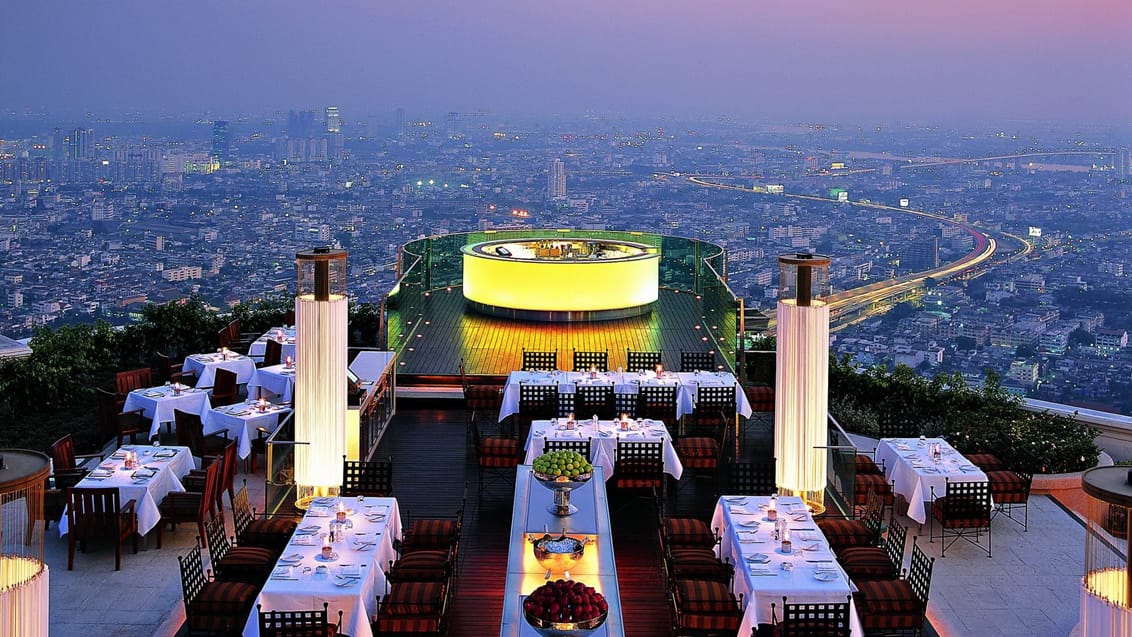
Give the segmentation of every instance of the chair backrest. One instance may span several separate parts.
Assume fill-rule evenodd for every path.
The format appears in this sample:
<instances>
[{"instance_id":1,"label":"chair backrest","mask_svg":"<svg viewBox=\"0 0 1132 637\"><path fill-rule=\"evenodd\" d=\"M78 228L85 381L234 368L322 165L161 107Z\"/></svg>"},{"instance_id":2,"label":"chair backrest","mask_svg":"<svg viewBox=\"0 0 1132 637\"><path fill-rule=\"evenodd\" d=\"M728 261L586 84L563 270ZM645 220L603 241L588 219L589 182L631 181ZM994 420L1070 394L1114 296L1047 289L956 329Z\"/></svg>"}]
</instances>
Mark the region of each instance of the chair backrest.
<instances>
[{"instance_id":1,"label":"chair backrest","mask_svg":"<svg viewBox=\"0 0 1132 637\"><path fill-rule=\"evenodd\" d=\"M613 408L615 417L620 417L621 414L626 414L628 417L635 418L637 414L638 396L636 393L613 393Z\"/></svg>"},{"instance_id":2,"label":"chair backrest","mask_svg":"<svg viewBox=\"0 0 1132 637\"><path fill-rule=\"evenodd\" d=\"M601 418L610 418L613 407L613 385L587 385L577 384L575 396L575 411L583 416L597 414Z\"/></svg>"},{"instance_id":3,"label":"chair backrest","mask_svg":"<svg viewBox=\"0 0 1132 637\"><path fill-rule=\"evenodd\" d=\"M205 576L200 538L198 536L195 546L184 556L178 556L179 567L182 586L184 606L186 610L186 614L191 613L195 606L194 602L209 580Z\"/></svg>"},{"instance_id":4,"label":"chair backrest","mask_svg":"<svg viewBox=\"0 0 1132 637\"><path fill-rule=\"evenodd\" d=\"M326 637L328 624L328 602L324 601L321 610L277 610L263 611L261 606L257 604L259 631L260 637Z\"/></svg>"},{"instance_id":5,"label":"chair backrest","mask_svg":"<svg viewBox=\"0 0 1132 637\"><path fill-rule=\"evenodd\" d=\"M737 495L770 495L776 492L777 488L775 482L775 459L770 459L769 461L755 462L736 462L731 464L729 468L729 487L727 493Z\"/></svg>"},{"instance_id":6,"label":"chair backrest","mask_svg":"<svg viewBox=\"0 0 1132 637\"><path fill-rule=\"evenodd\" d=\"M676 414L676 385L649 385L643 384L639 387L637 413L638 417L657 419L674 419Z\"/></svg>"},{"instance_id":7,"label":"chair backrest","mask_svg":"<svg viewBox=\"0 0 1132 637\"><path fill-rule=\"evenodd\" d=\"M250 505L246 483L246 480L240 490L236 492L233 498L232 505L234 524L234 531L237 538L241 537L254 520L254 516Z\"/></svg>"},{"instance_id":8,"label":"chair backrest","mask_svg":"<svg viewBox=\"0 0 1132 637\"><path fill-rule=\"evenodd\" d=\"M885 546L888 557L899 572L903 566L903 558L906 546L907 534L907 527L901 524L894 519L890 523L886 540Z\"/></svg>"},{"instance_id":9,"label":"chair backrest","mask_svg":"<svg viewBox=\"0 0 1132 637\"><path fill-rule=\"evenodd\" d=\"M216 516L210 516L204 526L210 558L213 567L225 557L231 549L231 544L226 534L223 523Z\"/></svg>"},{"instance_id":10,"label":"chair backrest","mask_svg":"<svg viewBox=\"0 0 1132 637\"><path fill-rule=\"evenodd\" d=\"M202 492L202 496L198 505L197 520L205 520L212 508L220 488L220 475L224 465L223 456L220 456L205 469L205 480Z\"/></svg>"},{"instance_id":11,"label":"chair backrest","mask_svg":"<svg viewBox=\"0 0 1132 637\"><path fill-rule=\"evenodd\" d=\"M343 456L343 475L340 496L359 496L392 497L392 478L393 464L392 457L384 461L352 461Z\"/></svg>"},{"instance_id":12,"label":"chair backrest","mask_svg":"<svg viewBox=\"0 0 1132 637\"><path fill-rule=\"evenodd\" d=\"M972 482L962 481L952 482L949 478L945 478L945 487L943 511L946 518L954 520L963 520L966 526L972 526L971 521L980 519L985 527L990 525L991 509L991 497L988 482Z\"/></svg>"},{"instance_id":13,"label":"chair backrest","mask_svg":"<svg viewBox=\"0 0 1132 637\"><path fill-rule=\"evenodd\" d=\"M115 438L118 434L119 401L116 394L96 387L95 392L99 419L102 426L102 438Z\"/></svg>"},{"instance_id":14,"label":"chair backrest","mask_svg":"<svg viewBox=\"0 0 1132 637\"><path fill-rule=\"evenodd\" d=\"M573 371L578 372L588 371L595 369L598 371L608 371L608 351L585 351L573 350Z\"/></svg>"},{"instance_id":15,"label":"chair backrest","mask_svg":"<svg viewBox=\"0 0 1132 637\"><path fill-rule=\"evenodd\" d=\"M282 361L282 344L274 338L268 338L265 344L265 351L263 361L264 366L279 365Z\"/></svg>"},{"instance_id":16,"label":"chair backrest","mask_svg":"<svg viewBox=\"0 0 1132 637\"><path fill-rule=\"evenodd\" d=\"M686 372L699 370L710 371L715 371L716 367L714 351L703 352L701 351L681 351L681 359L680 372Z\"/></svg>"},{"instance_id":17,"label":"chair backrest","mask_svg":"<svg viewBox=\"0 0 1132 637\"><path fill-rule=\"evenodd\" d=\"M522 371L553 371L558 369L557 350L549 351L529 351L523 348L522 355Z\"/></svg>"},{"instance_id":18,"label":"chair backrest","mask_svg":"<svg viewBox=\"0 0 1132 637\"><path fill-rule=\"evenodd\" d=\"M155 352L162 381L171 381L174 375L173 364L169 356L160 352Z\"/></svg>"},{"instance_id":19,"label":"chair backrest","mask_svg":"<svg viewBox=\"0 0 1132 637\"><path fill-rule=\"evenodd\" d=\"M152 375L152 371L148 368L137 369L119 372L116 375L116 387L118 394L124 395L136 389L140 389L153 386Z\"/></svg>"},{"instance_id":20,"label":"chair backrest","mask_svg":"<svg viewBox=\"0 0 1132 637\"><path fill-rule=\"evenodd\" d=\"M238 392L238 377L235 372L221 368L216 368L214 376L214 382L211 403L216 406L221 406L234 403Z\"/></svg>"},{"instance_id":21,"label":"chair backrest","mask_svg":"<svg viewBox=\"0 0 1132 637\"><path fill-rule=\"evenodd\" d=\"M934 558L928 557L918 546L914 536L911 559L908 574L906 580L922 603L922 609L926 611L934 562Z\"/></svg>"},{"instance_id":22,"label":"chair backrest","mask_svg":"<svg viewBox=\"0 0 1132 637\"><path fill-rule=\"evenodd\" d=\"M464 361L461 359L459 366L459 370L462 390L464 394L464 398L467 399L469 394L470 384L468 378Z\"/></svg>"},{"instance_id":23,"label":"chair backrest","mask_svg":"<svg viewBox=\"0 0 1132 637\"><path fill-rule=\"evenodd\" d=\"M866 497L866 506L861 521L869 530L872 535L872 541L869 543L875 543L881 534L884 520L884 513L886 506L884 498L874 490L870 489Z\"/></svg>"},{"instance_id":24,"label":"chair backrest","mask_svg":"<svg viewBox=\"0 0 1132 637\"><path fill-rule=\"evenodd\" d=\"M120 493L118 488L112 487L83 488L73 487L68 492L68 516L69 532L77 539L105 537L119 537L119 532Z\"/></svg>"},{"instance_id":25,"label":"chair backrest","mask_svg":"<svg viewBox=\"0 0 1132 637\"><path fill-rule=\"evenodd\" d=\"M69 433L63 436L52 444L50 448L50 454L52 461L54 470L59 470L72 469L77 468L72 437Z\"/></svg>"},{"instance_id":26,"label":"chair backrest","mask_svg":"<svg viewBox=\"0 0 1132 637\"><path fill-rule=\"evenodd\" d=\"M203 451L204 441L203 426L200 415L178 409L174 409L175 432L178 445L188 447L192 455L200 457Z\"/></svg>"},{"instance_id":27,"label":"chair backrest","mask_svg":"<svg viewBox=\"0 0 1132 637\"><path fill-rule=\"evenodd\" d=\"M616 446L614 472L619 479L630 478L654 479L659 482L663 480L663 453L662 442L644 441L627 441L619 439Z\"/></svg>"},{"instance_id":28,"label":"chair backrest","mask_svg":"<svg viewBox=\"0 0 1132 637\"><path fill-rule=\"evenodd\" d=\"M736 389L734 385L727 385L723 386L702 386L697 389L696 406L697 411L701 409L724 410L729 410L734 414L736 401Z\"/></svg>"},{"instance_id":29,"label":"chair backrest","mask_svg":"<svg viewBox=\"0 0 1132 637\"><path fill-rule=\"evenodd\" d=\"M575 414L579 419L586 417L585 413L576 410L576 392L563 392L556 395L557 405L555 411L555 415L561 418L567 417L571 414Z\"/></svg>"},{"instance_id":30,"label":"chair backrest","mask_svg":"<svg viewBox=\"0 0 1132 637\"><path fill-rule=\"evenodd\" d=\"M625 371L629 372L654 371L657 365L661 364L661 351L639 351L627 350L626 364Z\"/></svg>"},{"instance_id":31,"label":"chair backrest","mask_svg":"<svg viewBox=\"0 0 1132 637\"><path fill-rule=\"evenodd\" d=\"M557 416L558 390L557 385L550 385L530 383L520 383L519 410L521 414L535 418L551 418Z\"/></svg>"},{"instance_id":32,"label":"chair backrest","mask_svg":"<svg viewBox=\"0 0 1132 637\"><path fill-rule=\"evenodd\" d=\"M237 469L237 440L232 440L225 445L221 453L222 467L217 482L217 489L216 494L217 506L221 506L220 498L223 491L227 490L231 492L234 486L234 480Z\"/></svg>"},{"instance_id":33,"label":"chair backrest","mask_svg":"<svg viewBox=\"0 0 1132 637\"><path fill-rule=\"evenodd\" d=\"M217 346L221 348L227 348L231 346L232 342L229 329L226 325L225 327L220 329L217 333Z\"/></svg>"},{"instance_id":34,"label":"chair backrest","mask_svg":"<svg viewBox=\"0 0 1132 637\"><path fill-rule=\"evenodd\" d=\"M229 335L229 339L231 343L236 343L240 341L242 328L240 319L232 319L227 326L227 330Z\"/></svg>"},{"instance_id":35,"label":"chair backrest","mask_svg":"<svg viewBox=\"0 0 1132 637\"><path fill-rule=\"evenodd\" d=\"M560 440L544 439L543 454L555 451L567 450L577 452L587 459L587 461L591 461L592 438L587 437L586 439L572 440Z\"/></svg>"},{"instance_id":36,"label":"chair backrest","mask_svg":"<svg viewBox=\"0 0 1132 637\"><path fill-rule=\"evenodd\" d=\"M783 596L782 617L778 624L777 637L850 637L850 602L848 598L845 602L835 603L791 603Z\"/></svg>"}]
</instances>

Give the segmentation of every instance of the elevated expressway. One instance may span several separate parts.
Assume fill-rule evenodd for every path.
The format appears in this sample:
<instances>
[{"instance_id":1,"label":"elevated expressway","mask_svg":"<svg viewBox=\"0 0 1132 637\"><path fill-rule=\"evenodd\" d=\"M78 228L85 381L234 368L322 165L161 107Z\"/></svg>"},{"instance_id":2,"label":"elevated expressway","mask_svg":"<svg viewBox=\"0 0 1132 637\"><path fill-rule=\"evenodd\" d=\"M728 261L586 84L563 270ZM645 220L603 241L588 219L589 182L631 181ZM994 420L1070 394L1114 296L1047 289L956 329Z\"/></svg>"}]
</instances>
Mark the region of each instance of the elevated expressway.
<instances>
[{"instance_id":1,"label":"elevated expressway","mask_svg":"<svg viewBox=\"0 0 1132 637\"><path fill-rule=\"evenodd\" d=\"M928 212L874 203L854 202L839 202L834 199L819 196L782 193L775 196L883 210L919 216L959 227L974 239L975 245L971 252L959 259L936 268L878 282L832 294L829 298L831 330L839 329L886 310L894 304L921 294L926 279L944 280L969 275L990 265L999 244L995 239L969 224ZM761 194L768 194L764 188L722 183L702 174L688 177L691 183L705 187ZM1023 244L1022 252L1012 255L1009 259L1024 258L1032 249L1032 244L1020 237L1009 235ZM774 330L775 318L770 311L770 331Z\"/></svg>"}]
</instances>

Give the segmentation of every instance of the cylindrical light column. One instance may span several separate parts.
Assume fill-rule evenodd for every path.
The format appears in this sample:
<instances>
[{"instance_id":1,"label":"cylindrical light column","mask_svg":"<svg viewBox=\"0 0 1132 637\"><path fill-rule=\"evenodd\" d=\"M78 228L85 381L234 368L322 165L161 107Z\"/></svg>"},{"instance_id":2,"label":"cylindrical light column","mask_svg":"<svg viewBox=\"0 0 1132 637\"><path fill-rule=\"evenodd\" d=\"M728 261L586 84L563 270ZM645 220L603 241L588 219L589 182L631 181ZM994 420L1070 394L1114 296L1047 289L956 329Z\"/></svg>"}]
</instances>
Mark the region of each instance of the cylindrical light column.
<instances>
[{"instance_id":1,"label":"cylindrical light column","mask_svg":"<svg viewBox=\"0 0 1132 637\"><path fill-rule=\"evenodd\" d=\"M296 327L295 432L295 476L298 504L301 508L315 496L336 495L342 476L342 458L346 451L348 301L346 293L346 251L317 248L297 253L298 289L295 306Z\"/></svg>"},{"instance_id":2,"label":"cylindrical light column","mask_svg":"<svg viewBox=\"0 0 1132 637\"><path fill-rule=\"evenodd\" d=\"M45 488L50 470L48 456L34 451L10 449L0 451L0 635L18 635L30 637L44 637L48 636L49 598L49 572L44 560L44 534L46 515L44 505Z\"/></svg>"},{"instance_id":3,"label":"cylindrical light column","mask_svg":"<svg viewBox=\"0 0 1132 637\"><path fill-rule=\"evenodd\" d=\"M779 296L777 307L777 333L775 408L775 434L776 484L781 492L801 496L816 510L824 510L824 491L827 478L827 424L829 333L829 309L825 299L829 293L829 257L804 253L779 256L780 275Z\"/></svg>"},{"instance_id":4,"label":"cylindrical light column","mask_svg":"<svg viewBox=\"0 0 1132 637\"><path fill-rule=\"evenodd\" d=\"M1087 496L1085 548L1085 572L1082 581L1080 623L1075 633L1084 637L1132 637L1132 563L1128 551L1132 546L1132 471L1124 466L1110 466L1091 469L1082 475L1082 487Z\"/></svg>"}]
</instances>

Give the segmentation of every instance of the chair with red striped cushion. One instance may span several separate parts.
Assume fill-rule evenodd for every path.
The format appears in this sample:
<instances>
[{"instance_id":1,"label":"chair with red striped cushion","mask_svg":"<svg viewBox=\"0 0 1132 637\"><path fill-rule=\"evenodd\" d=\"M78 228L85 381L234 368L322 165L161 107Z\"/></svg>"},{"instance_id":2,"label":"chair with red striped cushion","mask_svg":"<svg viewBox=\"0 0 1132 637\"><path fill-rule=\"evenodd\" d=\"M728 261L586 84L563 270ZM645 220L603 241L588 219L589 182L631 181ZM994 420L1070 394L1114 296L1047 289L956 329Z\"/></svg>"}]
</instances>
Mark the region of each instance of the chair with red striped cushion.
<instances>
[{"instance_id":1,"label":"chair with red striped cushion","mask_svg":"<svg viewBox=\"0 0 1132 637\"><path fill-rule=\"evenodd\" d=\"M716 635L728 633L733 634L737 631L742 621L741 600L737 601L726 583L710 580L681 580L673 581L670 598L672 605L674 634L678 637Z\"/></svg>"},{"instance_id":2,"label":"chair with red striped cushion","mask_svg":"<svg viewBox=\"0 0 1132 637\"><path fill-rule=\"evenodd\" d=\"M453 571L452 550L420 550L409 553L392 563L386 574L387 578L390 582L408 581L420 581L447 582Z\"/></svg>"},{"instance_id":3,"label":"chair with red striped cushion","mask_svg":"<svg viewBox=\"0 0 1132 637\"><path fill-rule=\"evenodd\" d=\"M713 549L694 547L678 547L667 546L665 556L666 580L670 581L678 579L701 580L709 580L718 581L730 584L734 571L732 566L716 557Z\"/></svg>"},{"instance_id":4,"label":"chair with red striped cushion","mask_svg":"<svg viewBox=\"0 0 1132 637\"><path fill-rule=\"evenodd\" d=\"M943 543L940 557L945 557L945 550L961 538L981 548L981 539L985 532L987 557L991 558L991 518L992 508L989 482L952 482L949 478L945 478L944 493L938 498L933 487L929 490L932 502L929 532L929 541L933 541L938 537ZM937 522L940 530L939 536L935 534Z\"/></svg>"},{"instance_id":5,"label":"chair with red striped cushion","mask_svg":"<svg viewBox=\"0 0 1132 637\"><path fill-rule=\"evenodd\" d=\"M860 519L828 518L818 520L817 524L835 552L839 554L844 549L852 547L860 547L875 546L879 540L884 522L885 503L874 492L870 492L864 513Z\"/></svg>"},{"instance_id":6,"label":"chair with red striped cushion","mask_svg":"<svg viewBox=\"0 0 1132 637\"><path fill-rule=\"evenodd\" d=\"M866 474L884 475L883 467L876 464L873 458L865 454L856 454L855 458L856 472L857 475Z\"/></svg>"},{"instance_id":7,"label":"chair with red striped cushion","mask_svg":"<svg viewBox=\"0 0 1132 637\"><path fill-rule=\"evenodd\" d=\"M783 597L783 616L773 627L773 637L849 637L851 630L849 597L845 602L823 603L812 602L790 603L787 597ZM763 637L763 632L759 631L758 636Z\"/></svg>"},{"instance_id":8,"label":"chair with red striped cushion","mask_svg":"<svg viewBox=\"0 0 1132 637\"><path fill-rule=\"evenodd\" d=\"M666 516L661 518L660 529L662 544L669 546L712 548L719 540L706 522L695 518L683 517L670 517Z\"/></svg>"},{"instance_id":9,"label":"chair with red striped cushion","mask_svg":"<svg viewBox=\"0 0 1132 637\"><path fill-rule=\"evenodd\" d=\"M869 492L875 493L886 506L892 506L894 502L894 487L892 482L887 481L884 475L879 473L857 473L854 478L854 508L867 506Z\"/></svg>"},{"instance_id":10,"label":"chair with red striped cushion","mask_svg":"<svg viewBox=\"0 0 1132 637\"><path fill-rule=\"evenodd\" d=\"M714 438L706 436L688 436L675 439L675 448L684 468L692 470L700 469L715 472L719 465L721 447L719 442Z\"/></svg>"},{"instance_id":11,"label":"chair with red striped cushion","mask_svg":"<svg viewBox=\"0 0 1132 637\"><path fill-rule=\"evenodd\" d=\"M447 608L447 598L445 584L436 582L397 582L391 584L390 591L384 599L378 598L377 620L371 627L377 635L398 634L443 634L445 627L444 621Z\"/></svg>"},{"instance_id":12,"label":"chair with red striped cushion","mask_svg":"<svg viewBox=\"0 0 1132 637\"><path fill-rule=\"evenodd\" d=\"M881 632L904 631L920 635L924 624L934 559L928 557L916 546L914 537L910 567L906 578L855 582L858 590L852 595L862 627L867 632Z\"/></svg>"},{"instance_id":13,"label":"chair with red striped cushion","mask_svg":"<svg viewBox=\"0 0 1132 637\"><path fill-rule=\"evenodd\" d=\"M259 637L334 637L339 634L343 615L342 609L338 610L338 624L331 624L328 619L328 602L324 602L321 610L281 610L263 611L260 605L256 605L258 615Z\"/></svg>"},{"instance_id":14,"label":"chair with red striped cushion","mask_svg":"<svg viewBox=\"0 0 1132 637\"><path fill-rule=\"evenodd\" d=\"M282 553L298 525L298 519L281 515L256 518L254 510L249 505L246 481L233 499L233 514L236 538L238 545L263 547Z\"/></svg>"},{"instance_id":15,"label":"chair with red striped cushion","mask_svg":"<svg viewBox=\"0 0 1132 637\"><path fill-rule=\"evenodd\" d=\"M614 488L621 493L632 493L648 495L655 500L659 492L660 501L663 502L665 486L662 441L627 441L619 438L615 450L614 473L612 481Z\"/></svg>"},{"instance_id":16,"label":"chair with red striped cushion","mask_svg":"<svg viewBox=\"0 0 1132 637\"><path fill-rule=\"evenodd\" d=\"M178 557L187 627L190 634L235 635L242 631L259 589L257 585L241 582L222 582L207 578L204 571L200 539L185 557Z\"/></svg>"},{"instance_id":17,"label":"chair with red striped cushion","mask_svg":"<svg viewBox=\"0 0 1132 637\"><path fill-rule=\"evenodd\" d=\"M516 468L520 463L519 453L520 449L519 443L516 439L502 436L485 436L479 431L478 424L473 421L472 425L476 453L478 472L478 495L482 496L485 490L484 472L495 472L495 476L488 484L514 477Z\"/></svg>"},{"instance_id":18,"label":"chair with red striped cushion","mask_svg":"<svg viewBox=\"0 0 1132 637\"><path fill-rule=\"evenodd\" d=\"M857 547L847 548L837 553L837 561L854 582L879 579L891 579L899 577L903 563L903 557L906 546L907 528L894 520L889 527L884 547Z\"/></svg>"},{"instance_id":19,"label":"chair with red striped cushion","mask_svg":"<svg viewBox=\"0 0 1132 637\"><path fill-rule=\"evenodd\" d=\"M1007 469L1005 465L996 455L989 453L972 453L968 454L963 454L970 463L978 467L985 472L1002 470Z\"/></svg>"},{"instance_id":20,"label":"chair with red striped cushion","mask_svg":"<svg viewBox=\"0 0 1132 637\"><path fill-rule=\"evenodd\" d=\"M986 473L994 506L994 514L995 518L1000 513L1024 526L1024 530L1028 531L1028 502L1033 476L1031 472L1001 470L1003 471L987 471ZM1014 516L1014 510L1020 507L1023 509L1023 518L1020 522Z\"/></svg>"},{"instance_id":21,"label":"chair with red striped cushion","mask_svg":"<svg viewBox=\"0 0 1132 637\"><path fill-rule=\"evenodd\" d=\"M262 586L270 575L280 554L276 551L268 548L249 546L233 546L227 536L222 522L216 518L211 518L205 525L210 556L210 563L217 580L245 582Z\"/></svg>"}]
</instances>

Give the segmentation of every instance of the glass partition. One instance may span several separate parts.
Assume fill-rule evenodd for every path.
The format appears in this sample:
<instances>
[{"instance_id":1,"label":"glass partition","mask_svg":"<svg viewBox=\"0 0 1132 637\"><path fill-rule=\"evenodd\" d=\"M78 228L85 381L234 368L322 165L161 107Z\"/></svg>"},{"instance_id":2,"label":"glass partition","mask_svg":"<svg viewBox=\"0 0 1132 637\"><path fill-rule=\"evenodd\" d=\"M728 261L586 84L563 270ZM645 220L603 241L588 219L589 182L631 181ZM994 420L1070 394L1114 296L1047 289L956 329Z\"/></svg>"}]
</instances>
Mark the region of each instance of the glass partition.
<instances>
[{"instance_id":1,"label":"glass partition","mask_svg":"<svg viewBox=\"0 0 1132 637\"><path fill-rule=\"evenodd\" d=\"M854 491L856 476L856 462L857 448L848 435L832 415L828 415L829 433L827 465L827 478L826 503L827 509L836 508L847 517L854 517Z\"/></svg>"},{"instance_id":2,"label":"glass partition","mask_svg":"<svg viewBox=\"0 0 1132 637\"><path fill-rule=\"evenodd\" d=\"M295 442L295 434L294 411L288 413L276 430L266 441L266 461L265 504L267 513L276 513L284 504L288 505L295 500L294 448L296 444L307 444Z\"/></svg>"}]
</instances>

